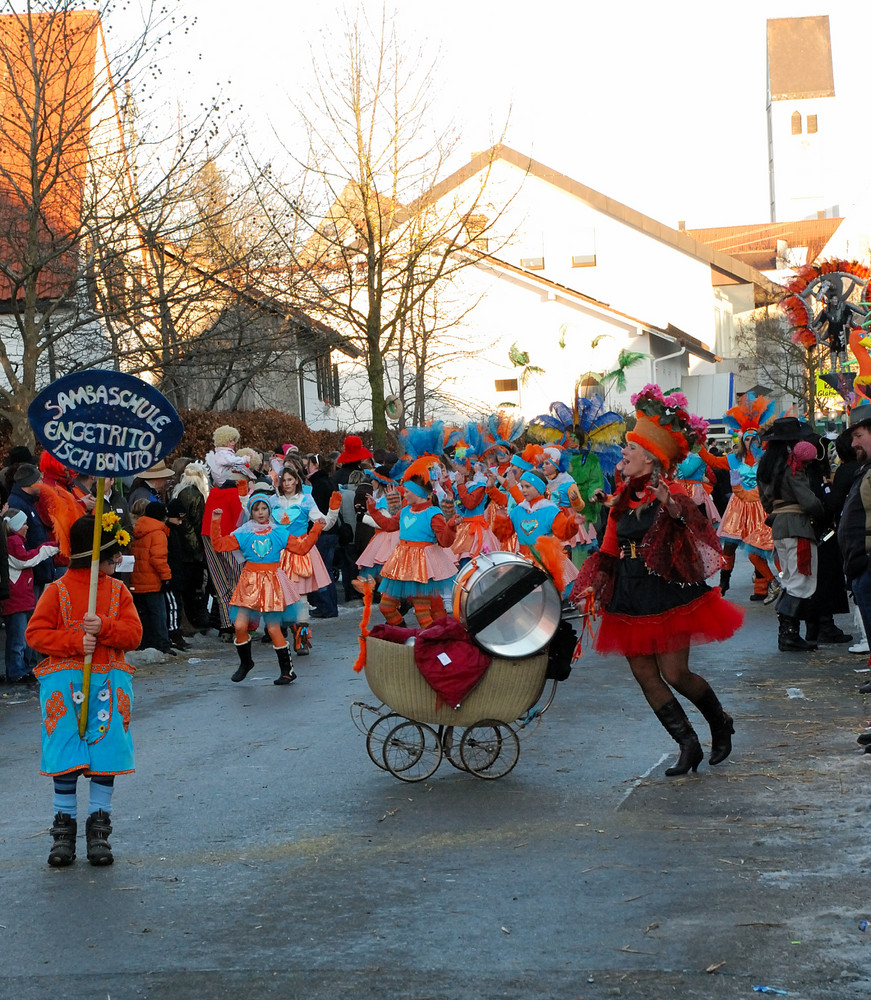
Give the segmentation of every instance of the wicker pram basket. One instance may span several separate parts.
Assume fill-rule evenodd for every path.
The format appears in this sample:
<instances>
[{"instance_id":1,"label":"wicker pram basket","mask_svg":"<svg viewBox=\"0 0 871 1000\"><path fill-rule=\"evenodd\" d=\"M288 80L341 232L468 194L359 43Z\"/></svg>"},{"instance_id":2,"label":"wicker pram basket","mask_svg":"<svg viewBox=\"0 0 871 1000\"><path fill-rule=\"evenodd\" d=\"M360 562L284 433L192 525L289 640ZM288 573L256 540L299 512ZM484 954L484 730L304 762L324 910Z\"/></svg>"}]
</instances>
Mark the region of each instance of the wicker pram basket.
<instances>
[{"instance_id":1,"label":"wicker pram basket","mask_svg":"<svg viewBox=\"0 0 871 1000\"><path fill-rule=\"evenodd\" d=\"M494 658L486 673L457 709L444 706L436 707L437 696L416 667L412 647L368 637L364 672L369 686L374 695L395 712L412 720L434 726L451 726L468 727L484 719L510 723L519 718L537 703L545 684L548 659L546 650L538 655L522 659Z\"/></svg>"}]
</instances>

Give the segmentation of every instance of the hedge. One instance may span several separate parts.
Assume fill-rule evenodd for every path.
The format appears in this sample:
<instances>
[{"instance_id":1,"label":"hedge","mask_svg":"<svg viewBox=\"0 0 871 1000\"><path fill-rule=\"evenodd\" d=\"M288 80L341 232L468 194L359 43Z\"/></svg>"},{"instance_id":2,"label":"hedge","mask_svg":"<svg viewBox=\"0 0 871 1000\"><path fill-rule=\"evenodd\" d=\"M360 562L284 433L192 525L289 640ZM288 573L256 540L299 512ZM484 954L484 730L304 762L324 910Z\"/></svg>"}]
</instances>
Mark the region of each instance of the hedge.
<instances>
[{"instance_id":1,"label":"hedge","mask_svg":"<svg viewBox=\"0 0 871 1000\"><path fill-rule=\"evenodd\" d=\"M202 459L213 446L213 432L217 427L228 424L237 428L241 435L240 445L269 453L285 444L293 444L304 454L311 452L327 454L333 451L341 451L347 431L312 431L300 418L272 409L250 411L220 412L193 410L180 410L180 416L185 426L185 432L179 445L168 459L169 463L176 458L184 456ZM371 431L358 433L366 446L371 448Z\"/></svg>"}]
</instances>

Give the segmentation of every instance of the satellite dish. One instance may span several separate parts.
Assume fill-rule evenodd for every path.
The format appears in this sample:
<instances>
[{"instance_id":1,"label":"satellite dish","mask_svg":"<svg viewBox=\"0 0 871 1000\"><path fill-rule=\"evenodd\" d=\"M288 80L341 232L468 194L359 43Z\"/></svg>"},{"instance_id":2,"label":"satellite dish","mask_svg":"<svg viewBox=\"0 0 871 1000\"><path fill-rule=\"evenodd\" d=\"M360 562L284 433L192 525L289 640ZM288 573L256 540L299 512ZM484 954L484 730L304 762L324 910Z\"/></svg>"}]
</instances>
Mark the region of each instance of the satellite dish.
<instances>
[{"instance_id":1,"label":"satellite dish","mask_svg":"<svg viewBox=\"0 0 871 1000\"><path fill-rule=\"evenodd\" d=\"M385 415L392 420L399 420L402 416L404 407L401 400L394 394L390 394L385 398L384 405Z\"/></svg>"}]
</instances>

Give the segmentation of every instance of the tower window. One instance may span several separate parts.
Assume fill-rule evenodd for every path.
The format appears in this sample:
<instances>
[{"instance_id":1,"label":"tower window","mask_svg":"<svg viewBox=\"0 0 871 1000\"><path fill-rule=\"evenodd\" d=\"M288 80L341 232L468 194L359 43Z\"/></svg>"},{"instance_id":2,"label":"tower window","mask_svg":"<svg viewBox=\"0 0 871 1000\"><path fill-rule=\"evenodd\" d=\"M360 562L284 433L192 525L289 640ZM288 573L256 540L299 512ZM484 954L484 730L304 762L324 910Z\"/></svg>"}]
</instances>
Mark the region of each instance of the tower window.
<instances>
[{"instance_id":1,"label":"tower window","mask_svg":"<svg viewBox=\"0 0 871 1000\"><path fill-rule=\"evenodd\" d=\"M791 134L796 135L802 134L802 118L800 113L797 111L791 115Z\"/></svg>"},{"instance_id":2,"label":"tower window","mask_svg":"<svg viewBox=\"0 0 871 1000\"><path fill-rule=\"evenodd\" d=\"M817 115L808 115L806 120L807 128L807 134L815 134L817 131Z\"/></svg>"}]
</instances>

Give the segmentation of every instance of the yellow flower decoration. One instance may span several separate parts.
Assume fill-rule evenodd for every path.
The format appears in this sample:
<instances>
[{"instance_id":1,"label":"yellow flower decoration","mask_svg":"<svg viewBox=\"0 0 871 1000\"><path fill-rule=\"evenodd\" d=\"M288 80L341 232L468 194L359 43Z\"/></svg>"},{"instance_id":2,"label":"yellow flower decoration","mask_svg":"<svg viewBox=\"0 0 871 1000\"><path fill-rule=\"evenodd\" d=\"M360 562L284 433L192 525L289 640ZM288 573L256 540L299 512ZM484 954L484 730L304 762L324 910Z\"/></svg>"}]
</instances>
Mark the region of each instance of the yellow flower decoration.
<instances>
[{"instance_id":1,"label":"yellow flower decoration","mask_svg":"<svg viewBox=\"0 0 871 1000\"><path fill-rule=\"evenodd\" d=\"M119 523L120 519L114 512L107 512L102 515L102 530L109 532L113 532L115 525Z\"/></svg>"},{"instance_id":2,"label":"yellow flower decoration","mask_svg":"<svg viewBox=\"0 0 871 1000\"><path fill-rule=\"evenodd\" d=\"M122 529L116 533L115 537L118 544L122 547L127 547L131 541L129 533L126 530Z\"/></svg>"}]
</instances>

